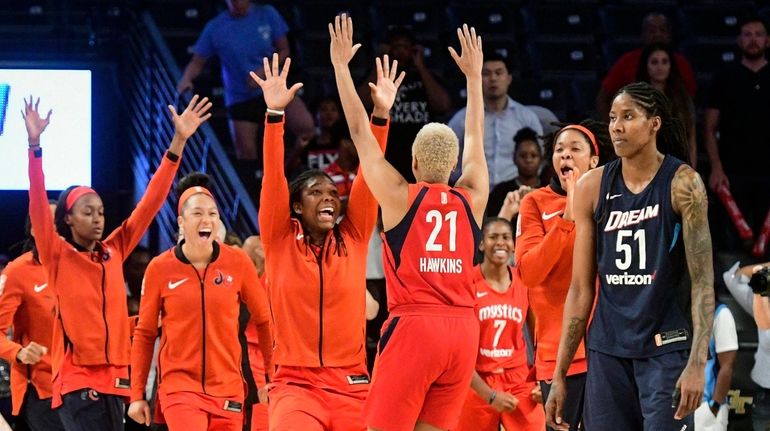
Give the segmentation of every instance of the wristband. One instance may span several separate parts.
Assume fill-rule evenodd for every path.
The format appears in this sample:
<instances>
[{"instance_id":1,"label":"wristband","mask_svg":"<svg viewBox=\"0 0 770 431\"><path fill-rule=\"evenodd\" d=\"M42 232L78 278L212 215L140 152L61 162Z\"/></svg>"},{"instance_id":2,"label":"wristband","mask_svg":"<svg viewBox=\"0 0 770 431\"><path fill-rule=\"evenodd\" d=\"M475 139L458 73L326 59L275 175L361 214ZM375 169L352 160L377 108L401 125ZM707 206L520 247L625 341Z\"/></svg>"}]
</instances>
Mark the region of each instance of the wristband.
<instances>
[{"instance_id":1,"label":"wristband","mask_svg":"<svg viewBox=\"0 0 770 431\"><path fill-rule=\"evenodd\" d=\"M285 111L283 110L276 110L269 108L266 109L267 114L274 115L282 116L285 115Z\"/></svg>"},{"instance_id":2,"label":"wristband","mask_svg":"<svg viewBox=\"0 0 770 431\"><path fill-rule=\"evenodd\" d=\"M488 401L488 404L492 404L496 398L497 393L495 392L497 391L492 391L492 392Z\"/></svg>"}]
</instances>

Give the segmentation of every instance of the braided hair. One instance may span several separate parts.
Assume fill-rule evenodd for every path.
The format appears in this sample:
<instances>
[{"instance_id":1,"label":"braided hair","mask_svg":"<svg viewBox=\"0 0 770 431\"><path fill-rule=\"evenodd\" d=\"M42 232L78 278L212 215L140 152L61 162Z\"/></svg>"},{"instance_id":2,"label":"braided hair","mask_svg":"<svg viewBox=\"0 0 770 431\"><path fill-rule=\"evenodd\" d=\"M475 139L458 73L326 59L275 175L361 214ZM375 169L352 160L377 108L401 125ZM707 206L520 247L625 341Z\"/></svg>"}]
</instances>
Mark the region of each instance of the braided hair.
<instances>
[{"instance_id":1,"label":"braided hair","mask_svg":"<svg viewBox=\"0 0 770 431\"><path fill-rule=\"evenodd\" d=\"M312 180L325 179L334 184L333 180L328 174L323 171L315 169L311 169L303 172L291 181L289 185L289 201L290 217L297 219L304 230L305 228L302 224L301 215L293 210L294 203L301 203L302 197L302 192L308 187ZM332 230L334 236L335 244L334 253L340 256L343 254L347 256L347 250L338 224L335 224ZM309 235L304 235L304 240L307 247L309 244Z\"/></svg>"},{"instance_id":2,"label":"braided hair","mask_svg":"<svg viewBox=\"0 0 770 431\"><path fill-rule=\"evenodd\" d=\"M671 101L666 95L649 84L642 82L637 82L625 86L616 93L615 97L625 93L646 113L647 117L657 116L661 117L661 127L657 133L657 149L664 154L669 154L685 162L690 164L687 137L683 122L673 114Z\"/></svg>"}]
</instances>

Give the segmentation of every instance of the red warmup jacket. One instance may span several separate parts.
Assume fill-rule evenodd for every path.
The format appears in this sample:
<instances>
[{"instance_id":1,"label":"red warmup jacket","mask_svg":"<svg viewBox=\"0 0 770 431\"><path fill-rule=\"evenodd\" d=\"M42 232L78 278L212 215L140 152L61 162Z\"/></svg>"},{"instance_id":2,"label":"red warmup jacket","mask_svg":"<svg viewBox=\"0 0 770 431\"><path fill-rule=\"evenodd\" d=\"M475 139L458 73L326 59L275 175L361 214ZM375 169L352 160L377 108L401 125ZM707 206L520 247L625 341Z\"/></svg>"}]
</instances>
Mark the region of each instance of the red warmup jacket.
<instances>
[{"instance_id":1,"label":"red warmup jacket","mask_svg":"<svg viewBox=\"0 0 770 431\"><path fill-rule=\"evenodd\" d=\"M86 387L105 393L117 395L128 395L128 369L130 354L130 335L125 287L122 267L125 259L137 244L165 201L177 170L179 157L167 152L147 188L144 195L128 218L91 252L66 241L56 233L46 194L42 162L42 150L29 150L30 215L40 259L46 270L49 286L56 292L58 304L51 345L54 407L60 403L59 396Z\"/></svg>"},{"instance_id":2,"label":"red warmup jacket","mask_svg":"<svg viewBox=\"0 0 770 431\"><path fill-rule=\"evenodd\" d=\"M269 308L266 294L260 283L256 268L246 254L240 249L214 242L214 250L211 261L204 269L198 270L184 257L181 244L152 259L145 273L139 319L134 335L131 358L132 371L131 382L131 401L144 399L145 384L152 360L160 315L162 331L158 356L159 394L166 395L177 392L191 392L244 402L244 384L241 372L241 347L238 338L240 303L245 302L251 314L250 324L256 324L259 340L267 370L271 369L272 344L269 321Z\"/></svg>"},{"instance_id":3,"label":"red warmup jacket","mask_svg":"<svg viewBox=\"0 0 770 431\"><path fill-rule=\"evenodd\" d=\"M52 288L48 287L47 277L43 266L33 258L33 252L27 252L10 263L0 276L0 334L6 334L11 326L13 330L13 339L0 335L0 356L11 364L11 397L14 416L19 414L29 382L33 385L41 399L51 398L52 393L51 357L50 351L56 299ZM23 364L16 360L18 352L32 341L49 348L49 353L43 355L40 361L32 365Z\"/></svg>"},{"instance_id":4,"label":"red warmup jacket","mask_svg":"<svg viewBox=\"0 0 770 431\"><path fill-rule=\"evenodd\" d=\"M348 203L347 214L338 226L345 246L336 243L332 231L327 235L321 256L317 257L305 240L302 225L290 215L289 191L283 169L283 121L273 123L268 116L265 127L264 154L265 174L262 185L262 205L258 216L265 253L267 289L270 299L275 340L275 364L280 365L306 367L343 367L363 364L365 360L365 301L366 259L369 239L376 223L378 204L365 182L363 175L357 175L353 183ZM388 122L376 126L374 118L371 127L383 151L387 140Z\"/></svg>"}]
</instances>

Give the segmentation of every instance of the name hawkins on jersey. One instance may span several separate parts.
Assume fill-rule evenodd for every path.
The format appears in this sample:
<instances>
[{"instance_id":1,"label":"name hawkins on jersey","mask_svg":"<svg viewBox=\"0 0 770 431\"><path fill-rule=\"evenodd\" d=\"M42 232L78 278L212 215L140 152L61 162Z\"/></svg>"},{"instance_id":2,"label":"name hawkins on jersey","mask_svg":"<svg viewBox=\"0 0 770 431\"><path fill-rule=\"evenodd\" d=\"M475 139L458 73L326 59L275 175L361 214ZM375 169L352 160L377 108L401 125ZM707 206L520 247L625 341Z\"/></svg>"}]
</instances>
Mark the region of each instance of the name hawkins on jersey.
<instances>
[{"instance_id":1,"label":"name hawkins on jersey","mask_svg":"<svg viewBox=\"0 0 770 431\"><path fill-rule=\"evenodd\" d=\"M419 260L419 271L423 273L433 273L456 274L461 274L463 269L463 263L462 259L442 258L431 258L421 257Z\"/></svg>"}]
</instances>

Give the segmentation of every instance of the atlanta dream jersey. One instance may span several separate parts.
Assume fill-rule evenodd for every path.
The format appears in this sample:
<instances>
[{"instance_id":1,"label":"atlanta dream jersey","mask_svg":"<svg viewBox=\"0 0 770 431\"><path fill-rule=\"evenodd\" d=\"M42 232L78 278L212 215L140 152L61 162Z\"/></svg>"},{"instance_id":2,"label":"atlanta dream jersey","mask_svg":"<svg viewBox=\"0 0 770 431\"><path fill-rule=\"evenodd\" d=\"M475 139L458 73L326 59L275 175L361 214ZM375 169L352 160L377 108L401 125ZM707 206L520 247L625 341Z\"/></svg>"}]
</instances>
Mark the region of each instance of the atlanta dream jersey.
<instances>
[{"instance_id":1,"label":"atlanta dream jersey","mask_svg":"<svg viewBox=\"0 0 770 431\"><path fill-rule=\"evenodd\" d=\"M674 212L671 201L671 185L673 177L683 162L671 156L665 156L660 168L648 186L638 194L630 193L623 180L621 170L621 158L609 163L604 167L598 204L595 213L597 245L597 267L600 286L598 299L588 337L588 348L607 354L629 358L642 358L690 348L692 331L689 316L689 298L690 290L687 264L683 245L681 217Z\"/></svg>"},{"instance_id":2,"label":"atlanta dream jersey","mask_svg":"<svg viewBox=\"0 0 770 431\"><path fill-rule=\"evenodd\" d=\"M480 324L479 350L476 363L476 370L482 372L502 372L503 370L527 366L527 356L523 330L528 306L527 289L521 282L515 269L509 268L512 281L507 291L503 293L498 292L489 285L484 278L478 265L473 271L477 302L476 311Z\"/></svg>"},{"instance_id":3,"label":"atlanta dream jersey","mask_svg":"<svg viewBox=\"0 0 770 431\"><path fill-rule=\"evenodd\" d=\"M383 256L386 279L389 311L400 305L448 305L462 307L473 307L476 300L473 288L473 269L475 252L481 238L481 232L474 219L466 190L441 184L418 183L409 185L409 210L398 225L384 233L384 251Z\"/></svg>"}]
</instances>

